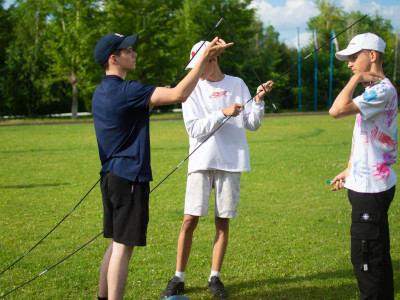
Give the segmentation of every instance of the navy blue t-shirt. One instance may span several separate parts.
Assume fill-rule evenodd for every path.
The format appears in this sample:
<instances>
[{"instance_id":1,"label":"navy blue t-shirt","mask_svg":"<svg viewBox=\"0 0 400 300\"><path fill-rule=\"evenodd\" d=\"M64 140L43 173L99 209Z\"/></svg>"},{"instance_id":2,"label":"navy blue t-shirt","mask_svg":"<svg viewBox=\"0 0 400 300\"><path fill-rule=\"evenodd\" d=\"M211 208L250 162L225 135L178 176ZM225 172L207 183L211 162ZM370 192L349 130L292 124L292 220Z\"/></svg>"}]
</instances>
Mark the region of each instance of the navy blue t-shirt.
<instances>
[{"instance_id":1,"label":"navy blue t-shirt","mask_svg":"<svg viewBox=\"0 0 400 300\"><path fill-rule=\"evenodd\" d=\"M129 180L138 180L141 182L152 181L152 175L150 163L149 111L148 102L156 86L146 86L136 81L126 81L115 75L104 75L101 83L96 89L93 95L92 104L92 111L98 146L100 158L102 166L101 172L105 172L109 171L116 175Z\"/></svg>"}]
</instances>

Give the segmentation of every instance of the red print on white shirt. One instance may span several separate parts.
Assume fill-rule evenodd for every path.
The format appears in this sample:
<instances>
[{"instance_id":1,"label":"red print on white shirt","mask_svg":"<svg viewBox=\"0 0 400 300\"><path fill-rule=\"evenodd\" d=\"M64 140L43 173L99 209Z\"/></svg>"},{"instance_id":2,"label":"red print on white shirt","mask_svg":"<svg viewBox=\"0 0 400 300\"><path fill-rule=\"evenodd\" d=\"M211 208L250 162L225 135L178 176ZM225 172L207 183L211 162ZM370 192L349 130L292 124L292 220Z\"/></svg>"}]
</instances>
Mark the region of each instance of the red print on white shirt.
<instances>
[{"instance_id":1,"label":"red print on white shirt","mask_svg":"<svg viewBox=\"0 0 400 300\"><path fill-rule=\"evenodd\" d=\"M224 96L229 92L227 91L221 91L219 92L215 92L210 95L210 99L215 98L219 98Z\"/></svg>"}]
</instances>

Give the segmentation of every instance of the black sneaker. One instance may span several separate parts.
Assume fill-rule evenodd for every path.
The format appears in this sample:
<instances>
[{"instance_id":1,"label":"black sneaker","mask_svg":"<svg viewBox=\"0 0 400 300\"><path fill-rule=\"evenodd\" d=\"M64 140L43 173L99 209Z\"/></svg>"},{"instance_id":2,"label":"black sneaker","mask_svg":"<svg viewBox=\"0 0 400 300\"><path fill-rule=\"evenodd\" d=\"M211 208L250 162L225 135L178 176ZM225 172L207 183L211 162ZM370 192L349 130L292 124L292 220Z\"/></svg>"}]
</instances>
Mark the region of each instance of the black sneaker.
<instances>
[{"instance_id":1,"label":"black sneaker","mask_svg":"<svg viewBox=\"0 0 400 300\"><path fill-rule=\"evenodd\" d=\"M184 282L180 282L180 281L179 277L175 276L174 275L170 281L169 281L165 290L160 294L159 299L163 299L169 297L173 295L178 295L184 291Z\"/></svg>"},{"instance_id":2,"label":"black sneaker","mask_svg":"<svg viewBox=\"0 0 400 300\"><path fill-rule=\"evenodd\" d=\"M216 276L212 276L210 281L208 283L208 288L214 297L219 298L228 298L228 294L224 287L223 283L220 281L219 277Z\"/></svg>"}]
</instances>

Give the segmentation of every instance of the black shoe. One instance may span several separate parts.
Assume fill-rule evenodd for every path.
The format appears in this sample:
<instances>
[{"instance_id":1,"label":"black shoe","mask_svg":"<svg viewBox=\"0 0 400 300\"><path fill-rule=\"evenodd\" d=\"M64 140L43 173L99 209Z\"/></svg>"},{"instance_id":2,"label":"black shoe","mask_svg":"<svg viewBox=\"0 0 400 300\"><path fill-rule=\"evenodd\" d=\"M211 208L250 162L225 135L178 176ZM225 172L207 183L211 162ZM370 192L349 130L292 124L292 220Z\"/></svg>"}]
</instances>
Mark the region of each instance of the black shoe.
<instances>
[{"instance_id":1,"label":"black shoe","mask_svg":"<svg viewBox=\"0 0 400 300\"><path fill-rule=\"evenodd\" d=\"M219 277L216 276L212 276L210 281L208 283L208 288L214 297L219 298L227 298L228 296L228 294L224 287L223 283L220 281Z\"/></svg>"},{"instance_id":2,"label":"black shoe","mask_svg":"<svg viewBox=\"0 0 400 300\"><path fill-rule=\"evenodd\" d=\"M169 281L165 290L160 294L159 298L162 299L169 297L173 295L178 295L184 291L184 282L180 282L180 281L179 277L175 276L174 275L170 281Z\"/></svg>"}]
</instances>

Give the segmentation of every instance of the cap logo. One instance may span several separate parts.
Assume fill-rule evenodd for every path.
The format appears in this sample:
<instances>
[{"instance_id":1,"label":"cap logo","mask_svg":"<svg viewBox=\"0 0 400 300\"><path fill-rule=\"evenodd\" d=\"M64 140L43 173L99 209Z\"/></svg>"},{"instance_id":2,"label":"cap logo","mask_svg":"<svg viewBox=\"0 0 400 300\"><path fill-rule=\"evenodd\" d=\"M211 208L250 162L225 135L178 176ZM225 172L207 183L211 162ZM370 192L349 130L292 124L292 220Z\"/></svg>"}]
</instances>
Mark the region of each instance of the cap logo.
<instances>
[{"instance_id":1,"label":"cap logo","mask_svg":"<svg viewBox=\"0 0 400 300\"><path fill-rule=\"evenodd\" d=\"M196 52L193 51L191 54L192 59L193 57L194 56Z\"/></svg>"},{"instance_id":2,"label":"cap logo","mask_svg":"<svg viewBox=\"0 0 400 300\"><path fill-rule=\"evenodd\" d=\"M117 33L115 33L115 35L122 38L123 37L125 37L121 34Z\"/></svg>"}]
</instances>

